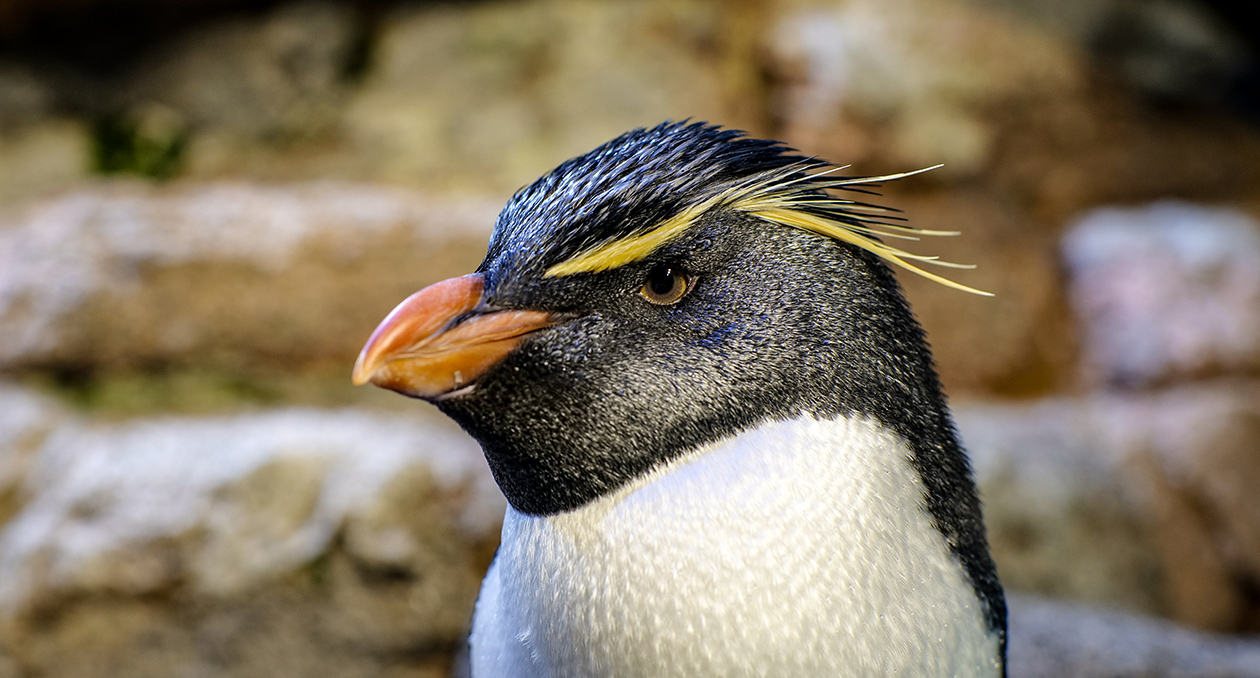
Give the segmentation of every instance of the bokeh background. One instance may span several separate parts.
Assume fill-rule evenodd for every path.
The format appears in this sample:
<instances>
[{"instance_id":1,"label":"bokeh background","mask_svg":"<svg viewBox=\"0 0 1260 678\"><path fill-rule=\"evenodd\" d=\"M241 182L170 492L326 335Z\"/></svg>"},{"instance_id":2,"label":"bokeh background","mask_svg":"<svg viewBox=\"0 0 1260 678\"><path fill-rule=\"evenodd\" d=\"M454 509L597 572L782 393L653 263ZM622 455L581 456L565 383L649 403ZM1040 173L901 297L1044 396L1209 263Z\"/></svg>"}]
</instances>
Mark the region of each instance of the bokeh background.
<instances>
[{"instance_id":1,"label":"bokeh background","mask_svg":"<svg viewBox=\"0 0 1260 678\"><path fill-rule=\"evenodd\" d=\"M980 266L957 277L998 296L982 299L901 275L929 335L983 489L995 556L1012 596L1012 676L1260 676L1260 30L1247 3L1194 0L520 0L450 2L202 0L0 0L0 678L127 676L446 676L495 545L503 504L475 445L423 404L347 383L354 354L380 318L410 291L476 267L497 211L512 191L559 163L632 127L691 117L749 130L874 175L945 163L942 169L886 186L884 199L921 228L963 231L960 237L918 243L918 251Z\"/></svg>"}]
</instances>

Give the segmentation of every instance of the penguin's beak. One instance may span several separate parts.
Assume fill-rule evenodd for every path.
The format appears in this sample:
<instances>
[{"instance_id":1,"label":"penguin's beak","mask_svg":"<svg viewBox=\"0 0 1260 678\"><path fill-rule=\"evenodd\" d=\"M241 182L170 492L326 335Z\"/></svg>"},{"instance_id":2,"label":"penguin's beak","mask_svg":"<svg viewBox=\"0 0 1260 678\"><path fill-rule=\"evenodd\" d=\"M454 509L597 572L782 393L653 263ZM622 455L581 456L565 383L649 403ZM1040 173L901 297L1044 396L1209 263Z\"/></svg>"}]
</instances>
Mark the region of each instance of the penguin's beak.
<instances>
[{"instance_id":1,"label":"penguin's beak","mask_svg":"<svg viewBox=\"0 0 1260 678\"><path fill-rule=\"evenodd\" d=\"M527 310L492 310L481 306L485 278L480 274L472 274L436 283L413 294L396 307L377 327L358 356L352 377L355 386L368 383L414 397L433 400L465 388L509 354L531 333L555 324L558 319L550 313Z\"/></svg>"}]
</instances>

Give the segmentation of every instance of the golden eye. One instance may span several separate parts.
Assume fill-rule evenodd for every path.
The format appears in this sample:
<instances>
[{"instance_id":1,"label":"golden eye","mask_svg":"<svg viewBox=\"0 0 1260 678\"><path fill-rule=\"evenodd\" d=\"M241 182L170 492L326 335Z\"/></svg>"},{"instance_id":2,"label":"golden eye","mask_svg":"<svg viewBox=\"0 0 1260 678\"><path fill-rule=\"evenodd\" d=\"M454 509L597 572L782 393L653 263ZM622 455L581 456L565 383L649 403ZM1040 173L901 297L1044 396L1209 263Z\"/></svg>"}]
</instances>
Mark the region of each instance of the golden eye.
<instances>
[{"instance_id":1,"label":"golden eye","mask_svg":"<svg viewBox=\"0 0 1260 678\"><path fill-rule=\"evenodd\" d=\"M650 302L659 305L667 305L675 303L688 293L692 287L694 278L679 268L667 266L657 266L651 270L646 281L640 291L641 295Z\"/></svg>"}]
</instances>

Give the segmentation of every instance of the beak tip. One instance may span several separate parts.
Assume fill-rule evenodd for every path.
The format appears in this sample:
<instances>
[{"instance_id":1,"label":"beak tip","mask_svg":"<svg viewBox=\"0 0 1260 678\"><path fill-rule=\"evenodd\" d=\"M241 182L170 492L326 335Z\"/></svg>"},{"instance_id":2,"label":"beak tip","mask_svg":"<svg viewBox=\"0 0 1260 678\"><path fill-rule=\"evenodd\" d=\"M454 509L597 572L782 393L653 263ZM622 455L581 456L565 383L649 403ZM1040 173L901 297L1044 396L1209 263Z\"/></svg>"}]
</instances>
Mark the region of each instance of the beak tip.
<instances>
[{"instance_id":1,"label":"beak tip","mask_svg":"<svg viewBox=\"0 0 1260 678\"><path fill-rule=\"evenodd\" d=\"M356 386L362 386L369 383L375 370L375 365L369 366L361 353L355 364L351 378L352 384Z\"/></svg>"}]
</instances>

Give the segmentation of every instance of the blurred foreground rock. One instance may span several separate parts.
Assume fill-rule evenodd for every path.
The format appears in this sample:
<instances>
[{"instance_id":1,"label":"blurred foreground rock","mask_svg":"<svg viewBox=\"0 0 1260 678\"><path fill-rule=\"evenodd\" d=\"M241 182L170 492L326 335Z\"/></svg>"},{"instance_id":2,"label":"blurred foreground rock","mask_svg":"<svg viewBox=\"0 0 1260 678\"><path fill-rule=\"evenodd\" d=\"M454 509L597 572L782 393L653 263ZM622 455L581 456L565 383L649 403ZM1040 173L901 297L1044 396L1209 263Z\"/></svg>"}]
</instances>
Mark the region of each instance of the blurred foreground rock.
<instances>
[{"instance_id":1,"label":"blurred foreground rock","mask_svg":"<svg viewBox=\"0 0 1260 678\"><path fill-rule=\"evenodd\" d=\"M1260 576L1260 441L1260 382L1207 382L1151 394L1106 394L1005 405L960 404L954 409L980 483L993 550L1004 583L1011 588L1164 615L1194 627L1227 631L1260 629L1260 609L1252 592Z\"/></svg>"},{"instance_id":2,"label":"blurred foreground rock","mask_svg":"<svg viewBox=\"0 0 1260 678\"><path fill-rule=\"evenodd\" d=\"M114 422L86 419L28 390L0 384L0 495L7 510L0 520L0 676L441 676L464 629L483 570L489 562L504 504L474 443L439 421L354 410L288 409L232 416L164 417ZM1260 387L1252 383L1186 389L1139 402L1101 397L1026 406L960 406L959 417L986 493L996 555L1008 585L1094 600L1138 608L1145 576L1170 577L1161 565L1174 548L1188 554L1205 546L1166 529L1168 493L1207 508L1228 500L1246 504L1230 515L1255 515L1247 489L1255 484L1254 440L1229 436L1256 418ZM1015 596L1011 600L1011 678L1248 678L1260 675L1260 641L1196 633L1153 619ZM1245 540L1226 525L1195 526L1218 543ZM1065 587L1041 566L1072 563ZM1210 456L1238 457L1232 467ZM1198 462L1223 471L1206 476Z\"/></svg>"},{"instance_id":3,"label":"blurred foreground rock","mask_svg":"<svg viewBox=\"0 0 1260 678\"><path fill-rule=\"evenodd\" d=\"M1009 661L1009 678L1260 678L1260 640L1190 631L1165 621L1128 614L1054 602L1025 595L1010 596Z\"/></svg>"},{"instance_id":4,"label":"blurred foreground rock","mask_svg":"<svg viewBox=\"0 0 1260 678\"><path fill-rule=\"evenodd\" d=\"M0 662L22 667L20 675L107 676L212 675L367 676L402 670L442 670L470 615L479 582L495 543L504 505L475 444L458 432L419 417L388 416L353 410L325 411L295 409L225 417L154 419L112 424L83 420L26 391L0 385L0 498L7 497L11 516L0 524Z\"/></svg>"},{"instance_id":5,"label":"blurred foreground rock","mask_svg":"<svg viewBox=\"0 0 1260 678\"><path fill-rule=\"evenodd\" d=\"M471 271L480 259L502 200L428 197L396 189L336 183L266 186L236 183L158 187L125 183L67 193L0 221L0 368L59 365L88 369L188 362L230 368L288 365L353 356L379 320L407 295L437 280Z\"/></svg>"}]
</instances>

